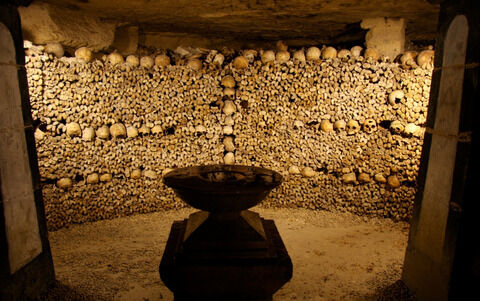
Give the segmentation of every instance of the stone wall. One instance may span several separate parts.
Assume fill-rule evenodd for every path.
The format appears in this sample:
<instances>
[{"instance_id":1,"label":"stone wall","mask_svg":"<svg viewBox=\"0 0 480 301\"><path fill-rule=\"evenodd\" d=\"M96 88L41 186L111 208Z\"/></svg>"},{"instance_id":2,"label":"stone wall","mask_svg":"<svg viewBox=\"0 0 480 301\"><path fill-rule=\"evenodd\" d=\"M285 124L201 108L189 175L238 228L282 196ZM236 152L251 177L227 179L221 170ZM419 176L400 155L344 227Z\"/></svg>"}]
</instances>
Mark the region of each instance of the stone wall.
<instances>
[{"instance_id":1,"label":"stone wall","mask_svg":"<svg viewBox=\"0 0 480 301\"><path fill-rule=\"evenodd\" d=\"M416 186L416 178L423 139L432 70L431 51L405 54L399 63L378 58L374 50L367 49L362 56L358 48L338 51L330 47L285 52L285 45L279 44L279 51L205 51L193 52L186 49L164 55L124 58L115 53L95 61L77 51L78 58L57 58L44 52L44 47L28 45L27 64L33 117L39 121L36 138L49 229L56 229L69 224L185 206L162 182L161 177L172 168L198 164L231 163L262 166L276 170L284 176L284 183L272 192L263 205L347 211L362 215L387 217L402 220L410 218Z\"/></svg>"}]
</instances>

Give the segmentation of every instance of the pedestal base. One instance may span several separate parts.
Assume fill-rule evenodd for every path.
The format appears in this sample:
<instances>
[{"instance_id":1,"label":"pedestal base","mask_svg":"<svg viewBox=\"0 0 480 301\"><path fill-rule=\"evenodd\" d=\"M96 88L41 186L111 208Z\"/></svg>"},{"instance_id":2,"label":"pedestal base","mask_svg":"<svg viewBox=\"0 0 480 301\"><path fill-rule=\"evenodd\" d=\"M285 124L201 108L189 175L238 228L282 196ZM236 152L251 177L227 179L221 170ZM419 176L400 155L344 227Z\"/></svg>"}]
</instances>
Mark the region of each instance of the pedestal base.
<instances>
[{"instance_id":1,"label":"pedestal base","mask_svg":"<svg viewBox=\"0 0 480 301\"><path fill-rule=\"evenodd\" d=\"M276 291L291 279L293 269L291 260L275 225L273 220L267 220L260 218L266 236L265 244L246 244L243 248L239 247L235 250L213 251L184 248L184 238L188 220L173 222L170 234L160 265L160 276L164 283L174 294L176 301L183 300L270 300Z\"/></svg>"}]
</instances>

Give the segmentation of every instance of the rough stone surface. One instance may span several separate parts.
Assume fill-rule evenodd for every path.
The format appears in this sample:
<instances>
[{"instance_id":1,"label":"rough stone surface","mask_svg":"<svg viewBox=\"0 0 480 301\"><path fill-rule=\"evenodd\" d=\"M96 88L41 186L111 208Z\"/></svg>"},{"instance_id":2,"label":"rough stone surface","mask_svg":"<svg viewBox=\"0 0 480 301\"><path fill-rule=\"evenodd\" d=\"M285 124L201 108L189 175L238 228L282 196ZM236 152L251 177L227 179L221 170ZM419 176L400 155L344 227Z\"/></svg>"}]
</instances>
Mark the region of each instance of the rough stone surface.
<instances>
[{"instance_id":1,"label":"rough stone surface","mask_svg":"<svg viewBox=\"0 0 480 301\"><path fill-rule=\"evenodd\" d=\"M91 0L87 1L69 0L45 0L50 3L59 4L66 8L75 6L81 13L130 24L137 24L147 45L173 49L178 45L193 45L199 47L208 47L219 48L223 45L236 45L245 47L245 43L258 43L263 40L274 46L277 40L282 40L288 45L312 45L329 44L346 40L357 41L363 38L364 33L358 25L362 19L380 17L402 17L408 20L407 31L410 39L427 40L435 39L438 5L433 5L426 1L409 0L399 1L369 0L355 0L335 1L321 0L313 2L305 0L293 1L286 0L248 1L223 1L211 0L190 2L162 0L155 1L133 0L126 1L106 0Z\"/></svg>"},{"instance_id":2,"label":"rough stone surface","mask_svg":"<svg viewBox=\"0 0 480 301\"><path fill-rule=\"evenodd\" d=\"M87 46L95 51L106 49L111 45L114 39L115 23L111 22L102 21L93 14L70 9L63 6L59 6L42 3L34 3L27 7L19 7L24 38L38 44L45 44L51 42L58 42L63 45L75 48L83 46ZM58 1L52 1L53 4Z\"/></svg>"},{"instance_id":3,"label":"rough stone surface","mask_svg":"<svg viewBox=\"0 0 480 301\"><path fill-rule=\"evenodd\" d=\"M404 51L405 41L405 31L406 23L404 19L384 18L367 18L361 21L361 27L369 30L365 37L365 43L367 48L376 49L380 55L393 59Z\"/></svg>"},{"instance_id":4,"label":"rough stone surface","mask_svg":"<svg viewBox=\"0 0 480 301\"><path fill-rule=\"evenodd\" d=\"M122 26L116 28L115 33L114 40L112 46L114 48L124 56L128 55L133 54L137 51L139 40L139 30L138 26Z\"/></svg>"}]
</instances>

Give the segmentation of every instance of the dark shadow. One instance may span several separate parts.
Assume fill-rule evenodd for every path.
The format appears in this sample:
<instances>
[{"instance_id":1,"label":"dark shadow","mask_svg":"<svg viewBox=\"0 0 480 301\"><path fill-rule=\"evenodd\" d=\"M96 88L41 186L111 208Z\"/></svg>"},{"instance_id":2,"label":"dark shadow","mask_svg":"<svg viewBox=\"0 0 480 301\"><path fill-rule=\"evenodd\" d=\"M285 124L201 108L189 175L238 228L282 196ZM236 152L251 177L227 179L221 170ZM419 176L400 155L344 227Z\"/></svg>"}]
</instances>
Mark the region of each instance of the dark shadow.
<instances>
[{"instance_id":1,"label":"dark shadow","mask_svg":"<svg viewBox=\"0 0 480 301\"><path fill-rule=\"evenodd\" d=\"M400 279L392 284L379 290L378 293L372 300L383 301L415 301L416 299L413 294L409 290L408 288Z\"/></svg>"},{"instance_id":2,"label":"dark shadow","mask_svg":"<svg viewBox=\"0 0 480 301\"><path fill-rule=\"evenodd\" d=\"M47 290L47 292L36 299L31 300L34 301L60 301L58 300L67 301L93 301L91 300L100 301L107 301L108 299L100 295L96 295L88 292L88 288L74 288L60 282L61 281L56 281L54 285Z\"/></svg>"}]
</instances>

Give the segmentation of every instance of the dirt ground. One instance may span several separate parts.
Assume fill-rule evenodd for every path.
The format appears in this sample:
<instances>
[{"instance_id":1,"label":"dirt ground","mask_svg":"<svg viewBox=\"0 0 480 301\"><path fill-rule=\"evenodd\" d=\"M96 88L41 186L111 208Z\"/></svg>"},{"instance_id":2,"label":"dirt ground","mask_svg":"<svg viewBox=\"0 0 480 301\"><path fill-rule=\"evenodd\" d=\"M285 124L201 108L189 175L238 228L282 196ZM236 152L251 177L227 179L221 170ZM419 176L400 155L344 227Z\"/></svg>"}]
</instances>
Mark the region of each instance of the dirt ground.
<instances>
[{"instance_id":1,"label":"dirt ground","mask_svg":"<svg viewBox=\"0 0 480 301\"><path fill-rule=\"evenodd\" d=\"M293 262L294 271L292 279L274 295L274 301L300 300L413 300L399 280L408 236L408 224L381 219L368 219L349 214L301 209L271 209L253 208L265 218L274 219ZM160 280L158 268L172 222L188 217L193 209L178 210L133 216L79 225L49 233L57 280L56 284L42 300L120 300L136 301L173 300L173 295Z\"/></svg>"}]
</instances>

